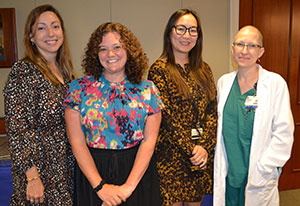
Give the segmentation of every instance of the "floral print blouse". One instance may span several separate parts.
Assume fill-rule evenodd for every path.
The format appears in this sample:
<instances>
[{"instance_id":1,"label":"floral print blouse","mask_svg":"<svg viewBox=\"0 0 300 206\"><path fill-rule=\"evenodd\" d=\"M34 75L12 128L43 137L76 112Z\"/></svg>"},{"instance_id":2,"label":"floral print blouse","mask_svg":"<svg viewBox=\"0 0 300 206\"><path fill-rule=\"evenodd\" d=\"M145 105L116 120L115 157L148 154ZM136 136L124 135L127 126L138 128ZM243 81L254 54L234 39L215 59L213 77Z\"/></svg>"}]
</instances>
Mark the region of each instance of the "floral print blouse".
<instances>
[{"instance_id":1,"label":"floral print blouse","mask_svg":"<svg viewBox=\"0 0 300 206\"><path fill-rule=\"evenodd\" d=\"M93 148L110 149L126 149L135 146L143 140L143 132L147 116L154 114L160 111L164 106L161 100L157 87L150 80L143 81L139 84L133 84L129 82L127 78L120 82L115 83L107 81L103 75L96 81L93 76L87 76L77 80L73 80L68 91L64 102L64 106L78 111L81 115L81 120L82 128L88 146Z\"/></svg>"}]
</instances>

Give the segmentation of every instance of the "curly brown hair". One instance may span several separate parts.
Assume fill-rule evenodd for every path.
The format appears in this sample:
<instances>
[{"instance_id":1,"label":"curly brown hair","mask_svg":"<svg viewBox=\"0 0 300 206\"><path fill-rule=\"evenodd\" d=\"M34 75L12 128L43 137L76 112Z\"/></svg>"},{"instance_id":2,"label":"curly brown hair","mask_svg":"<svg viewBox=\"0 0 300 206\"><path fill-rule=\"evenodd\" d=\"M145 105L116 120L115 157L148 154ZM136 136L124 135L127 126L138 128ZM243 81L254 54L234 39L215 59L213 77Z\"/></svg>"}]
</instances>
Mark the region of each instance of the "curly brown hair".
<instances>
[{"instance_id":1,"label":"curly brown hair","mask_svg":"<svg viewBox=\"0 0 300 206\"><path fill-rule=\"evenodd\" d=\"M94 76L98 80L102 73L104 68L101 64L98 56L99 50L99 46L101 43L104 35L110 32L117 32L120 36L120 40L123 47L126 51L127 55L127 61L125 67L125 73L129 81L134 84L139 84L142 79L144 74L147 70L148 66L148 59L142 48L140 43L136 36L126 27L119 23L109 22L102 24L92 33L86 48L85 53L82 64L83 70L86 75Z\"/></svg>"}]
</instances>

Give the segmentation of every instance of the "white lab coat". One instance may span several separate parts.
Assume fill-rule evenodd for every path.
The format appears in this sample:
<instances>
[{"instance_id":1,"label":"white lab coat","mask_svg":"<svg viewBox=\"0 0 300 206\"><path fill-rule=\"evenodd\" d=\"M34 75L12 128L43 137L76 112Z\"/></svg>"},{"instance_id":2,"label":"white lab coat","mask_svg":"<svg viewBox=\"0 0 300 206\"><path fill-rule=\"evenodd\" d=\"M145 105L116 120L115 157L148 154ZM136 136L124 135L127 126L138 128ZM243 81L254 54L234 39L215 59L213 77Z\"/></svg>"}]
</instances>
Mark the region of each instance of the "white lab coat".
<instances>
[{"instance_id":1,"label":"white lab coat","mask_svg":"<svg viewBox=\"0 0 300 206\"><path fill-rule=\"evenodd\" d=\"M257 87L258 107L255 113L249 163L248 178L248 182L246 186L245 197L245 206L279 206L278 182L281 171L281 169L290 157L293 140L294 125L291 111L289 94L287 84L281 76L275 73L267 71L259 65L259 74ZM223 109L235 78L237 74L237 71L223 75L218 82L218 119L217 142L215 151L214 170L214 206L225 206L225 191L227 171L227 159L222 134Z\"/></svg>"}]
</instances>

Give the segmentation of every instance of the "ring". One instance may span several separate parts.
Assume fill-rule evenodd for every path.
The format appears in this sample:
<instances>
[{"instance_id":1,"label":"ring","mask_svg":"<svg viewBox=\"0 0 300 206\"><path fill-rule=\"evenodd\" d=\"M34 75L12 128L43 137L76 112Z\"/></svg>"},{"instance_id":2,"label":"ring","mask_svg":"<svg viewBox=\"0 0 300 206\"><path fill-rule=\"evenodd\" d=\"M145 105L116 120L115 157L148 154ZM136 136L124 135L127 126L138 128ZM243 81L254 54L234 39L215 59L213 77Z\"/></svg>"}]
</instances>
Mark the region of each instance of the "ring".
<instances>
[{"instance_id":1,"label":"ring","mask_svg":"<svg viewBox=\"0 0 300 206\"><path fill-rule=\"evenodd\" d=\"M34 203L34 200L32 199L29 201L32 203Z\"/></svg>"},{"instance_id":2,"label":"ring","mask_svg":"<svg viewBox=\"0 0 300 206\"><path fill-rule=\"evenodd\" d=\"M203 159L202 157L202 161L205 161L204 157Z\"/></svg>"}]
</instances>

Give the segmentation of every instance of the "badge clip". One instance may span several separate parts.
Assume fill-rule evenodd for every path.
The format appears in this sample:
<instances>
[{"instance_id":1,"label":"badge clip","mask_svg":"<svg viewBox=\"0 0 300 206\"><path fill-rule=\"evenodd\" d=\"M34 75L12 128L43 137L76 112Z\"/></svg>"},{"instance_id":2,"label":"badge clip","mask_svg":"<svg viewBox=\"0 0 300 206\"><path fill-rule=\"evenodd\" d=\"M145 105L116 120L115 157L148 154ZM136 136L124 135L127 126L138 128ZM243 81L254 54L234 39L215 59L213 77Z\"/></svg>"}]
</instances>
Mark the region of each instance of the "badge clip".
<instances>
[{"instance_id":1,"label":"badge clip","mask_svg":"<svg viewBox=\"0 0 300 206\"><path fill-rule=\"evenodd\" d=\"M201 139L201 137L203 133L203 128L198 128L200 129L192 129L191 132L191 138L192 140L196 140Z\"/></svg>"},{"instance_id":2,"label":"badge clip","mask_svg":"<svg viewBox=\"0 0 300 206\"><path fill-rule=\"evenodd\" d=\"M244 103L246 109L256 109L258 106L258 100L257 96L247 96L245 103L245 105Z\"/></svg>"}]
</instances>

